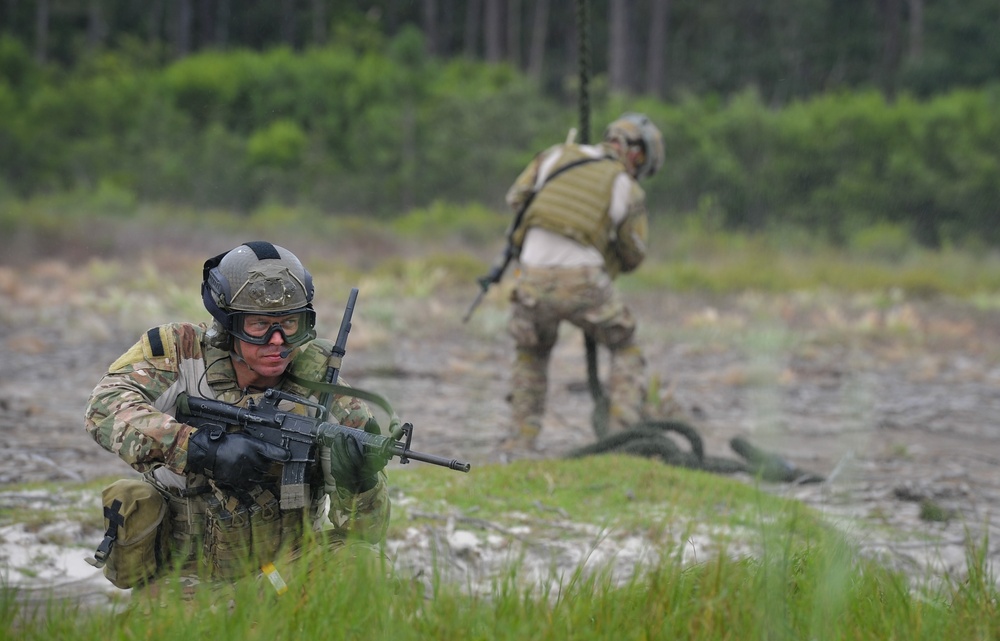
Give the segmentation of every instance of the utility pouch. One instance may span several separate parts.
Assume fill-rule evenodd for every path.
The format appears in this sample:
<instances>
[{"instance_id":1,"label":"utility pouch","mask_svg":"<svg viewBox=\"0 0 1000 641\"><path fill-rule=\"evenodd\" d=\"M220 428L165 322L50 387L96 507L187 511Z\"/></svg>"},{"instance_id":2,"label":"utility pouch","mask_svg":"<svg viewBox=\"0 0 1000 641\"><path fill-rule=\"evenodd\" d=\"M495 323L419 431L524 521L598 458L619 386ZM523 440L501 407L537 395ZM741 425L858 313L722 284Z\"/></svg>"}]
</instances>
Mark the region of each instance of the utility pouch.
<instances>
[{"instance_id":1,"label":"utility pouch","mask_svg":"<svg viewBox=\"0 0 1000 641\"><path fill-rule=\"evenodd\" d=\"M274 560L282 541L282 516L279 507L279 500L269 491L265 490L257 496L250 508L250 520L252 536L253 556L255 562L258 566Z\"/></svg>"},{"instance_id":2,"label":"utility pouch","mask_svg":"<svg viewBox=\"0 0 1000 641\"><path fill-rule=\"evenodd\" d=\"M212 578L221 579L232 579L246 575L251 567L252 532L250 518L250 511L235 497L220 497L210 494L207 498L208 505L204 544L204 559L207 571Z\"/></svg>"},{"instance_id":3,"label":"utility pouch","mask_svg":"<svg viewBox=\"0 0 1000 641\"><path fill-rule=\"evenodd\" d=\"M167 502L155 487L141 479L121 479L104 488L102 496L106 533L93 558L86 560L93 566L103 568L105 577L118 588L127 589L143 584L156 575L157 571L169 562L169 536L170 520L165 518L167 511Z\"/></svg>"}]
</instances>

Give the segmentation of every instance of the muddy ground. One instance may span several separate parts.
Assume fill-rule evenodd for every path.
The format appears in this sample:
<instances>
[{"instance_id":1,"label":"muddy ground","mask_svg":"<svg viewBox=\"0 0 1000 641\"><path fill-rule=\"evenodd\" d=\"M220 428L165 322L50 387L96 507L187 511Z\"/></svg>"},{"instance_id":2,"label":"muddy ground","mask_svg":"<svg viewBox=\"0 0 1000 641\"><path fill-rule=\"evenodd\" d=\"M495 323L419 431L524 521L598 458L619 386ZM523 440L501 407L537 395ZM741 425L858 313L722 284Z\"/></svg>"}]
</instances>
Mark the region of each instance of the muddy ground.
<instances>
[{"instance_id":1,"label":"muddy ground","mask_svg":"<svg viewBox=\"0 0 1000 641\"><path fill-rule=\"evenodd\" d=\"M765 491L805 501L855 536L862 550L918 577L963 574L969 539L980 545L989 536L987 555L996 567L1000 561L1000 309L949 300L907 300L901 296L852 296L813 294L706 296L671 293L625 293L641 322L640 338L662 395L679 404L702 434L708 455L735 457L728 440L740 435L827 479L821 484L764 484ZM127 466L95 444L83 430L82 415L87 396L110 362L128 348L159 312L115 314L83 293L79 267L49 261L0 268L0 501L4 506L28 505L39 497L19 497L3 489L10 484L31 481L71 482L129 472ZM475 291L469 287L389 303L367 296L362 284L341 377L352 384L381 392L415 428L413 448L481 464L502 462L496 448L509 413L505 399L511 343L502 330L506 312L500 291L492 294L467 325L460 320ZM593 440L582 336L567 327L553 358L549 413L537 456L557 458ZM4 573L26 583L87 581L91 576L57 565L52 573L17 574L14 548L33 534L5 529ZM321 290L327 330L335 335L347 292Z\"/></svg>"}]
</instances>

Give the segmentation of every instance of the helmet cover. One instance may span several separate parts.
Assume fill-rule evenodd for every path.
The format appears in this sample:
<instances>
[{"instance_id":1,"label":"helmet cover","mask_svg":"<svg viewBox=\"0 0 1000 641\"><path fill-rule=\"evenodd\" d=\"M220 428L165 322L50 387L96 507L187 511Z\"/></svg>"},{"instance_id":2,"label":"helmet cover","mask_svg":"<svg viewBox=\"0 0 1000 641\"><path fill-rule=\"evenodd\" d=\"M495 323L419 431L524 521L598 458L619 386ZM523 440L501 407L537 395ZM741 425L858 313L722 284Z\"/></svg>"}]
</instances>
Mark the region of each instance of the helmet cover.
<instances>
[{"instance_id":1,"label":"helmet cover","mask_svg":"<svg viewBox=\"0 0 1000 641\"><path fill-rule=\"evenodd\" d=\"M606 127L604 134L604 140L608 142L619 142L624 149L630 146L641 145L644 152L644 157L642 161L636 168L636 179L642 179L654 175L662 166L664 159L664 147L662 135L658 128L643 114L629 112L624 114Z\"/></svg>"},{"instance_id":2,"label":"helmet cover","mask_svg":"<svg viewBox=\"0 0 1000 641\"><path fill-rule=\"evenodd\" d=\"M247 242L232 250L206 261L203 273L202 295L205 307L226 332L242 334L234 325L234 319L248 313L276 316L307 312L313 324L315 317L311 303L314 291L311 276L294 254L285 248L264 241ZM314 331L309 338L315 338Z\"/></svg>"}]
</instances>

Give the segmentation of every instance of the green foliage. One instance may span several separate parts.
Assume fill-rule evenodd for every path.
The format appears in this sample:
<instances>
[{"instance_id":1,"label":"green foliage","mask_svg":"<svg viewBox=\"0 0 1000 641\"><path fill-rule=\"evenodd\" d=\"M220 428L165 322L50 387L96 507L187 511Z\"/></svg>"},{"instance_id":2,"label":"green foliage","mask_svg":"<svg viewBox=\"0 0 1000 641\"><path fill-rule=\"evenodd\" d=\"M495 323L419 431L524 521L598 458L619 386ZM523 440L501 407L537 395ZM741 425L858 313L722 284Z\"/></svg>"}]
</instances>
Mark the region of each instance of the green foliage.
<instances>
[{"instance_id":1,"label":"green foliage","mask_svg":"<svg viewBox=\"0 0 1000 641\"><path fill-rule=\"evenodd\" d=\"M140 203L163 202L247 211L270 202L388 220L441 203L468 203L503 212L505 190L535 152L564 138L576 119L573 110L549 101L532 81L511 66L426 56L421 33L409 27L380 47L343 45L295 50L203 52L155 70L119 54L94 56L72 73L49 73L35 65L15 40L0 41L0 190L22 198L53 192L116 190ZM999 244L1000 162L1000 90L960 90L924 100L901 94L891 102L878 92L829 93L774 109L755 89L729 96L686 96L671 102L604 94L593 105L593 135L624 110L644 111L662 128L667 146L664 170L643 185L654 216L681 219L693 212L711 217L717 228L758 232L774 228L804 229L826 241L849 245L875 225L906 231L925 246L938 247L974 242L987 247Z\"/></svg>"},{"instance_id":2,"label":"green foliage","mask_svg":"<svg viewBox=\"0 0 1000 641\"><path fill-rule=\"evenodd\" d=\"M6 85L19 92L29 90L40 79L41 69L34 62L21 41L8 34L2 34L0 38L0 84Z\"/></svg>"},{"instance_id":3,"label":"green foliage","mask_svg":"<svg viewBox=\"0 0 1000 641\"><path fill-rule=\"evenodd\" d=\"M247 140L247 164L249 165L252 184L265 200L279 200L283 202L293 202L297 199L299 183L297 169L302 165L308 141L306 135L297 124L288 120L276 120L265 128L257 131Z\"/></svg>"},{"instance_id":4,"label":"green foliage","mask_svg":"<svg viewBox=\"0 0 1000 641\"><path fill-rule=\"evenodd\" d=\"M905 226L923 245L936 246L982 234L994 245L1000 238L995 227L984 222L997 214L1000 156L995 151L1000 141L997 102L990 91L965 91L922 102L903 96L889 104L879 93L827 94L776 111L764 105L753 91L737 96L724 105L710 98L688 98L674 107L647 105L651 117L663 127L668 155L663 175L650 180L647 189L652 207L676 211L692 210L708 196L728 228L755 230L788 223L810 229L835 242L846 242L856 231L880 222Z\"/></svg>"},{"instance_id":5,"label":"green foliage","mask_svg":"<svg viewBox=\"0 0 1000 641\"><path fill-rule=\"evenodd\" d=\"M849 249L859 255L870 258L880 258L892 262L897 262L903 259L913 247L910 232L901 225L883 222L859 230L852 235L848 242Z\"/></svg>"}]
</instances>

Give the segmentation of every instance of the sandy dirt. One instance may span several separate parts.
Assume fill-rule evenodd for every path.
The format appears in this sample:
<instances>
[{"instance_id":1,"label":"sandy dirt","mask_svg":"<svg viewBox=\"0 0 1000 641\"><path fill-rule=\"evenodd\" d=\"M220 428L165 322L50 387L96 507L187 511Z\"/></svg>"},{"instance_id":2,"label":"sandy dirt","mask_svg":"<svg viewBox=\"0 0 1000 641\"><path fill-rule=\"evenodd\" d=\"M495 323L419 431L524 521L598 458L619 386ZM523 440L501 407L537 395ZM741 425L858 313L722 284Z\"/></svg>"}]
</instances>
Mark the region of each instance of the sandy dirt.
<instances>
[{"instance_id":1,"label":"sandy dirt","mask_svg":"<svg viewBox=\"0 0 1000 641\"><path fill-rule=\"evenodd\" d=\"M979 544L989 535L988 559L1000 564L1000 311L947 300L917 301L812 294L708 296L642 292L624 294L641 321L640 339L662 395L678 403L701 433L708 455L736 457L727 443L739 435L828 480L814 484L765 484L765 491L805 501L857 538L861 549L919 577L963 574L969 540ZM142 314L112 314L82 293L79 269L60 263L42 262L0 268L0 506L30 506L39 499L3 491L8 484L35 481L66 483L130 472L126 465L94 443L83 429L82 411L91 390L109 363L129 347L146 327ZM360 293L342 378L353 385L375 390L390 400L401 417L415 425L413 448L470 461L475 466L502 461L495 448L505 429L511 340L503 332L506 311L500 291L492 293L467 325L460 319L476 291L471 288L385 304ZM594 440L582 336L567 327L553 357L548 417L537 456L558 458ZM9 526L0 531L6 543L1 554L8 579L35 588L47 581L67 586L101 584L81 558L98 539L86 528L54 538L53 558L71 549L32 577L18 571L26 541L38 543L44 534ZM347 293L320 291L327 328L335 335Z\"/></svg>"}]
</instances>

